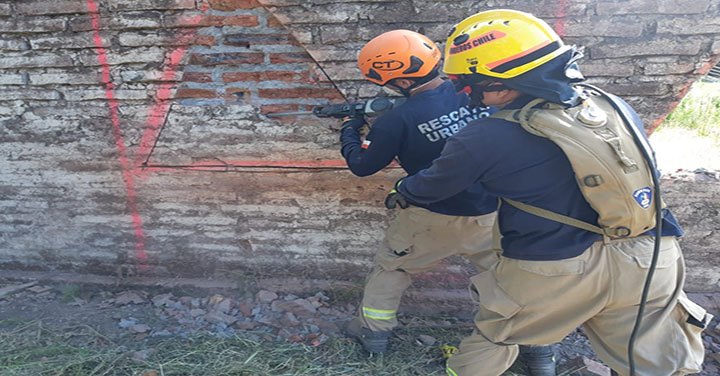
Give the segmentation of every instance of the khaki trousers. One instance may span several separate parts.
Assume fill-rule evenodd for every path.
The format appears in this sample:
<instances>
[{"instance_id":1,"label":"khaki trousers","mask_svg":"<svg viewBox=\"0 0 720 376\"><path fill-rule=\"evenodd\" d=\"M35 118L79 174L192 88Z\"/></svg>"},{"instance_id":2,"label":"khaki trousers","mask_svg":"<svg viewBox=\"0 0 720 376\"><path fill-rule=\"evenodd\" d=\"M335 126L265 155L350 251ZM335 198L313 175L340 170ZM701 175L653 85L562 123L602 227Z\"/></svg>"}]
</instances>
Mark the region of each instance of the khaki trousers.
<instances>
[{"instance_id":1,"label":"khaki trousers","mask_svg":"<svg viewBox=\"0 0 720 376\"><path fill-rule=\"evenodd\" d=\"M578 257L555 261L525 261L501 257L493 268L472 278L473 297L481 296L474 333L462 341L458 351L447 363L447 373L452 376L497 376L510 367L518 353L518 344L544 344L558 342L577 327L583 325L597 356L620 375L628 375L627 346L634 324L644 282L652 257L654 238L642 237L630 239L596 243ZM657 266L651 286L641 328L635 343L636 376L666 376L700 372L704 354L701 332L712 317L703 308L689 300L682 290L685 277L684 259L675 237L663 237Z\"/></svg>"},{"instance_id":2,"label":"khaki trousers","mask_svg":"<svg viewBox=\"0 0 720 376\"><path fill-rule=\"evenodd\" d=\"M364 326L374 331L391 331L397 324L396 314L402 295L411 283L411 274L427 271L440 263L442 259L457 254L464 255L481 271L486 270L498 260L498 253L492 249L492 230L495 217L495 213L479 216L452 216L435 213L420 207L412 206L400 211L386 232L385 245L376 255L376 266L367 278L359 317Z\"/></svg>"}]
</instances>

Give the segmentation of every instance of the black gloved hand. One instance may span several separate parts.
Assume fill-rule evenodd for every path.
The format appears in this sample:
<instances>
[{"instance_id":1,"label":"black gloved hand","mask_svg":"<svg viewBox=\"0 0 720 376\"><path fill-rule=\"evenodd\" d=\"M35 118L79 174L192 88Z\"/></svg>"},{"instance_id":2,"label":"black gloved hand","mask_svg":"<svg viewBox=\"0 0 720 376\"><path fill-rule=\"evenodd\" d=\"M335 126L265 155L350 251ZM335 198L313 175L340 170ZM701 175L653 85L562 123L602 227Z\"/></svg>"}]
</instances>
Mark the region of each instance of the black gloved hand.
<instances>
[{"instance_id":1,"label":"black gloved hand","mask_svg":"<svg viewBox=\"0 0 720 376\"><path fill-rule=\"evenodd\" d=\"M349 118L343 121L341 128L341 132L348 128L351 128L357 131L366 123L364 119L365 118L360 117L358 118Z\"/></svg>"},{"instance_id":2,"label":"black gloved hand","mask_svg":"<svg viewBox=\"0 0 720 376\"><path fill-rule=\"evenodd\" d=\"M401 209L405 209L409 207L409 204L404 196L398 192L396 188L403 182L401 178L395 185L395 186L389 193L385 199L384 203L387 209L395 209L398 205Z\"/></svg>"}]
</instances>

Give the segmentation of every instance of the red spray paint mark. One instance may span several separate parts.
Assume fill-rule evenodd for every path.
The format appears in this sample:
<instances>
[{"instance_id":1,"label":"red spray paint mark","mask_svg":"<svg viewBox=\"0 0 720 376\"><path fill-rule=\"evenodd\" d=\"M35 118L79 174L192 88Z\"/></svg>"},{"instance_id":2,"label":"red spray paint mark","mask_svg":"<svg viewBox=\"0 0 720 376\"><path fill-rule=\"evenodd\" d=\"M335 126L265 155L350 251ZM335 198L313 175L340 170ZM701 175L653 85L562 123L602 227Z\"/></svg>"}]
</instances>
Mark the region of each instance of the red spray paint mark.
<instances>
[{"instance_id":1,"label":"red spray paint mark","mask_svg":"<svg viewBox=\"0 0 720 376\"><path fill-rule=\"evenodd\" d=\"M558 19L553 26L553 28L560 37L562 37L565 35L566 17L567 13L568 1L566 0L558 0L555 6L556 8L555 15Z\"/></svg>"},{"instance_id":2,"label":"red spray paint mark","mask_svg":"<svg viewBox=\"0 0 720 376\"><path fill-rule=\"evenodd\" d=\"M174 87L173 81L183 57L184 57L189 47L183 46L177 48L169 55L161 78L162 82L157 90L155 98L155 103L151 109L144 128L144 132L134 159L134 166L139 166L146 161L158 136L163 123L168 113L172 91ZM178 42L184 44L188 42L194 37L194 33L183 35Z\"/></svg>"},{"instance_id":3,"label":"red spray paint mark","mask_svg":"<svg viewBox=\"0 0 720 376\"><path fill-rule=\"evenodd\" d=\"M298 160L278 160L274 161L260 160L243 160L239 161L223 161L224 164L240 167L286 167L313 168L336 167L346 167L346 162L343 160L310 160L306 161ZM198 166L217 165L218 161L204 161L202 162L197 162L192 164L192 166Z\"/></svg>"},{"instance_id":4,"label":"red spray paint mark","mask_svg":"<svg viewBox=\"0 0 720 376\"><path fill-rule=\"evenodd\" d=\"M114 97L114 85L111 80L110 73L110 68L108 63L106 51L102 46L102 40L100 35L99 18L97 3L93 0L87 0L87 5L91 16L91 20L93 28L93 36L99 63L102 69L102 80L105 85L105 92L108 103L112 129L122 171L122 175L126 190L128 208L130 212L134 229L135 238L136 258L139 270L143 271L147 269L147 253L145 249L145 236L142 226L142 219L139 214L137 206L137 198L133 173L127 157L127 153L120 126L118 104L117 100Z\"/></svg>"},{"instance_id":5,"label":"red spray paint mark","mask_svg":"<svg viewBox=\"0 0 720 376\"><path fill-rule=\"evenodd\" d=\"M278 168L301 169L319 169L332 168L343 169L347 168L345 160L311 160L307 161L297 160L279 160L275 161L261 160L241 160L239 161L205 161L182 165L149 164L143 168L146 170L155 171L170 169L197 170L223 170L236 167L243 168L243 167L254 168Z\"/></svg>"},{"instance_id":6,"label":"red spray paint mark","mask_svg":"<svg viewBox=\"0 0 720 376\"><path fill-rule=\"evenodd\" d=\"M156 142L163 124L165 122L170 106L171 95L174 88L174 79L176 74L180 67L183 58L189 49L189 45L197 32L197 27L184 34L179 37L177 43L182 45L170 53L166 60L161 80L162 82L158 88L155 97L155 103L151 109L144 128L144 132L134 159L134 166L137 168L142 166L146 162L152 151L153 146ZM188 17L187 21L189 24L198 25L202 20L202 15ZM209 8L209 4L203 0L200 6L203 13Z\"/></svg>"},{"instance_id":7,"label":"red spray paint mark","mask_svg":"<svg viewBox=\"0 0 720 376\"><path fill-rule=\"evenodd\" d=\"M316 170L344 170L348 169L347 165L345 160L278 160L274 161L262 160L242 160L238 161L206 161L183 165L149 164L142 169L153 172L186 170L193 171L226 171L233 168L262 168L283 169ZM401 168L397 162L393 162L385 168Z\"/></svg>"}]
</instances>

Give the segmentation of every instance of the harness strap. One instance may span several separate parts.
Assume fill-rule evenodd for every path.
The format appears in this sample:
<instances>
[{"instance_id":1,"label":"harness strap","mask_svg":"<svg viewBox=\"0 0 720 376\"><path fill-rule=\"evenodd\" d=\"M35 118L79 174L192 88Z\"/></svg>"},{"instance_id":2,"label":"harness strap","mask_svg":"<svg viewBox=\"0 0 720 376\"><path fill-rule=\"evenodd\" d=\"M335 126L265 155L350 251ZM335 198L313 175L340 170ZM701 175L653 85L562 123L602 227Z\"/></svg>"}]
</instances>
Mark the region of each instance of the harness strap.
<instances>
[{"instance_id":1,"label":"harness strap","mask_svg":"<svg viewBox=\"0 0 720 376\"><path fill-rule=\"evenodd\" d=\"M501 241L502 239L502 235L499 228L499 217L500 216L496 215L494 221L492 231L492 248L501 251L502 249L502 245ZM502 204L502 199L498 197L498 203L496 211L498 213Z\"/></svg>"},{"instance_id":2,"label":"harness strap","mask_svg":"<svg viewBox=\"0 0 720 376\"><path fill-rule=\"evenodd\" d=\"M612 229L604 229L595 225L570 217L531 205L506 198L502 198L501 200L521 210L540 217L602 235L605 242L609 241L610 237L616 235ZM537 130L528 123L528 112L535 107L548 101L541 98L537 98L526 104L522 109L508 110L500 110L489 117L497 118L516 123L520 123L526 131L537 136L546 137L543 133ZM492 237L496 239L497 235ZM559 105L554 105L560 107Z\"/></svg>"},{"instance_id":3,"label":"harness strap","mask_svg":"<svg viewBox=\"0 0 720 376\"><path fill-rule=\"evenodd\" d=\"M543 218L568 225L603 235L605 242L609 241L608 237L614 235L614 231L611 229L602 229L602 228L586 222L545 209L506 198L502 198L503 201L517 208L518 209Z\"/></svg>"}]
</instances>

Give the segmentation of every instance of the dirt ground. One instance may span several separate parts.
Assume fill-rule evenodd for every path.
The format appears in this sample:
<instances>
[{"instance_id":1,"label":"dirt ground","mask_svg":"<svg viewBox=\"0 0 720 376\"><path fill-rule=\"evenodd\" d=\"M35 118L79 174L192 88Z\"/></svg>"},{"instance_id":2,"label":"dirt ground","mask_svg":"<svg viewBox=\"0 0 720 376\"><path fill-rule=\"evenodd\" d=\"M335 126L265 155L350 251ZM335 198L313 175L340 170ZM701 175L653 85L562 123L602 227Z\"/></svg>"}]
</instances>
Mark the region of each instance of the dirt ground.
<instances>
[{"instance_id":1,"label":"dirt ground","mask_svg":"<svg viewBox=\"0 0 720 376\"><path fill-rule=\"evenodd\" d=\"M147 345L151 339L183 339L198 333L211 333L218 338L227 338L238 335L266 343L302 343L313 346L322 346L331 338L342 337L341 328L356 311L357 291L343 290L324 290L311 295L298 296L253 288L211 291L196 288L116 287L90 285L7 281L0 280L0 333L16 328L21 323L38 322L44 327L58 329L65 336L72 336L73 332L91 328L102 338L135 350L135 356L144 357L153 349ZM609 370L597 361L582 330L578 329L555 347L560 371L574 369L580 364L597 369L597 374L587 370L564 374L591 375L609 375ZM407 313L399 317L404 326L452 327L469 333L472 325L471 320L442 317L429 317ZM704 337L707 353L705 369L700 375L720 375L720 329L716 318ZM420 336L416 338L398 338L412 336L400 334L392 341L411 340L439 347L441 343L431 336Z\"/></svg>"}]
</instances>

